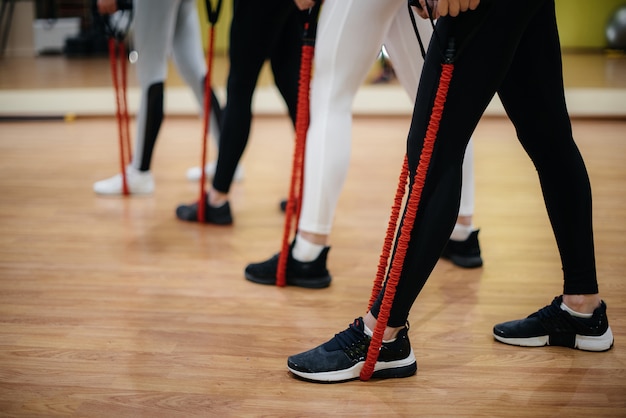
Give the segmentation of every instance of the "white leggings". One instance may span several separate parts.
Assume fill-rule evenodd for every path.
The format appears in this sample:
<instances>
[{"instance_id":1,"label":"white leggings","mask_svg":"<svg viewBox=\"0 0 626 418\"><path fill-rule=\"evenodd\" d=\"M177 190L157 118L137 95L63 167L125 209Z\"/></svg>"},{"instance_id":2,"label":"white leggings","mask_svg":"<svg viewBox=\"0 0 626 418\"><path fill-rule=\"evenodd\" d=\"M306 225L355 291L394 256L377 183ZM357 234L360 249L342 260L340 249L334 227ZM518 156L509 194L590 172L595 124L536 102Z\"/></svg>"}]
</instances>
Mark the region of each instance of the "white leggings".
<instances>
[{"instance_id":1,"label":"white leggings","mask_svg":"<svg viewBox=\"0 0 626 418\"><path fill-rule=\"evenodd\" d=\"M319 19L314 59L315 70L311 85L310 123L307 136L303 200L299 230L329 236L340 193L347 175L351 149L352 107L355 95L365 79L383 44L389 53L396 75L411 99L415 98L423 63L419 45L410 19L406 0L325 0ZM463 168L463 185L459 215L472 216L474 207L473 148L471 140L466 151ZM416 23L426 49L432 33L431 23L416 16Z\"/></svg>"}]
</instances>

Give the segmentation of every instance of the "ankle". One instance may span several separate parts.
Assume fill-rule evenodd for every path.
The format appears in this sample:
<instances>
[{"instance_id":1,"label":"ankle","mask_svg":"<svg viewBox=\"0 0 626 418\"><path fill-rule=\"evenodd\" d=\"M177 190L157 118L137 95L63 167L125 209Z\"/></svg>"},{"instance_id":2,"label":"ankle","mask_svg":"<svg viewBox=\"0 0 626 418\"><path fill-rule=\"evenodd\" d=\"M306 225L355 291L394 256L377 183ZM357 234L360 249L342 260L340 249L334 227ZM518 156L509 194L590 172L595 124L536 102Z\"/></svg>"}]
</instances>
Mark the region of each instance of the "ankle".
<instances>
[{"instance_id":1,"label":"ankle","mask_svg":"<svg viewBox=\"0 0 626 418\"><path fill-rule=\"evenodd\" d=\"M470 236L474 229L472 224L467 225L459 223L456 223L450 236L450 240L462 242L467 240Z\"/></svg>"},{"instance_id":2,"label":"ankle","mask_svg":"<svg viewBox=\"0 0 626 418\"><path fill-rule=\"evenodd\" d=\"M215 207L219 207L223 205L228 202L228 194L220 192L212 188L211 188L208 193L208 202L210 206Z\"/></svg>"},{"instance_id":3,"label":"ankle","mask_svg":"<svg viewBox=\"0 0 626 418\"><path fill-rule=\"evenodd\" d=\"M298 232L295 240L295 244L292 250L292 255L295 260L302 262L311 262L317 259L323 250L325 246L322 244L318 244L310 241L302 236L301 232Z\"/></svg>"},{"instance_id":4,"label":"ankle","mask_svg":"<svg viewBox=\"0 0 626 418\"><path fill-rule=\"evenodd\" d=\"M329 236L326 234L322 234L299 230L297 234L302 238L311 243L318 245L327 246Z\"/></svg>"},{"instance_id":5,"label":"ankle","mask_svg":"<svg viewBox=\"0 0 626 418\"><path fill-rule=\"evenodd\" d=\"M563 302L567 307L576 312L585 314L593 313L595 309L601 305L601 299L599 294L583 295L567 295L563 294Z\"/></svg>"},{"instance_id":6,"label":"ankle","mask_svg":"<svg viewBox=\"0 0 626 418\"><path fill-rule=\"evenodd\" d=\"M394 340L397 336L399 332L403 327L390 327L388 325L383 333L383 341L389 341ZM373 332L376 328L377 320L369 311L364 318L364 325L368 328Z\"/></svg>"}]
</instances>

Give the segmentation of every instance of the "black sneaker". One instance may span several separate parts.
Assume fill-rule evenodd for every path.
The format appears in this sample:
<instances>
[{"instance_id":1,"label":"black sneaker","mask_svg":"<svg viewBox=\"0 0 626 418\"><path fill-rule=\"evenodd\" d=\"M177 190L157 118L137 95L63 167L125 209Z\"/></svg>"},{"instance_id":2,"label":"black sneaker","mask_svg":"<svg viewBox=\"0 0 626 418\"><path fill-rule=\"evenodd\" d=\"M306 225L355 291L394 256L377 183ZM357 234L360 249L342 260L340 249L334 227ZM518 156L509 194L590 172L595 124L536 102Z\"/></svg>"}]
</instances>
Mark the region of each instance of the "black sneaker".
<instances>
[{"instance_id":1,"label":"black sneaker","mask_svg":"<svg viewBox=\"0 0 626 418\"><path fill-rule=\"evenodd\" d=\"M317 258L317 259L311 262L301 262L293 258L292 251L295 241L290 246L286 269L286 284L296 286L307 288L324 288L329 286L331 282L331 277L326 267L326 263L328 252L331 247L325 247ZM276 280L279 256L281 254L275 254L273 257L263 262L249 264L245 270L245 279L256 283L272 285L276 284Z\"/></svg>"},{"instance_id":2,"label":"black sneaker","mask_svg":"<svg viewBox=\"0 0 626 418\"><path fill-rule=\"evenodd\" d=\"M347 329L337 334L329 341L315 348L288 358L288 369L295 375L306 380L321 382L340 382L358 378L365 362L371 338L364 333L363 318L357 318ZM417 370L417 364L408 337L408 328L404 327L393 342L383 342L380 351L379 356L374 369L373 378L399 378L413 376Z\"/></svg>"},{"instance_id":3,"label":"black sneaker","mask_svg":"<svg viewBox=\"0 0 626 418\"><path fill-rule=\"evenodd\" d=\"M229 225L233 223L229 202L227 202L221 206L217 207L213 207L209 205L208 200L205 200L205 223L208 223L222 225ZM198 222L198 202L188 205L181 205L176 208L176 215L178 219L191 222Z\"/></svg>"},{"instance_id":4,"label":"black sneaker","mask_svg":"<svg viewBox=\"0 0 626 418\"><path fill-rule=\"evenodd\" d=\"M560 308L563 297L559 296L555 298L551 304L530 315L525 319L506 322L494 326L493 333L496 340L508 344L521 346L536 347L548 345L569 347L587 351L605 351L611 348L613 344L613 335L608 323L606 312L606 305L603 301L600 307L596 308L591 318L583 318L575 317Z\"/></svg>"},{"instance_id":5,"label":"black sneaker","mask_svg":"<svg viewBox=\"0 0 626 418\"><path fill-rule=\"evenodd\" d=\"M441 257L449 260L454 264L460 267L471 268L481 267L483 263L481 256L480 248L478 240L478 230L472 232L468 238L464 241L449 240L441 256Z\"/></svg>"}]
</instances>

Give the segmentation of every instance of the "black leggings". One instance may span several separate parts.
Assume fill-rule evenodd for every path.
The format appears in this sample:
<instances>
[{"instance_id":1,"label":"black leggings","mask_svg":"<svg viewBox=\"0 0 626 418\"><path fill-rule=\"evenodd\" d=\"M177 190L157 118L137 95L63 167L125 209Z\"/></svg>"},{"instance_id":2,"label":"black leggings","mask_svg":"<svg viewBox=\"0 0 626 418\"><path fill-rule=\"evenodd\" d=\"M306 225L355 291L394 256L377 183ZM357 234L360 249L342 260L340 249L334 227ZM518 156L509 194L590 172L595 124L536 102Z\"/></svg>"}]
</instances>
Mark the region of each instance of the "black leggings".
<instances>
[{"instance_id":1,"label":"black leggings","mask_svg":"<svg viewBox=\"0 0 626 418\"><path fill-rule=\"evenodd\" d=\"M513 0L482 1L477 10L463 13L455 18L446 17L439 20L429 48L420 83L407 145L411 179L415 174L441 71L442 57L450 39L455 39L457 53L452 77L429 169L388 324L393 327L404 326L410 309L433 269L452 231L459 207L461 183L461 169L464 150L476 125L493 96L497 93L515 127L520 142L535 165L563 266L565 294L593 294L598 292L593 241L591 189L585 165L572 136L571 125L564 98L560 49L553 0L529 0L523 3ZM382 294L371 310L373 315L378 316Z\"/></svg>"},{"instance_id":2,"label":"black leggings","mask_svg":"<svg viewBox=\"0 0 626 418\"><path fill-rule=\"evenodd\" d=\"M295 126L301 49L301 40L303 32L303 15L296 7L293 1L283 0L269 0L261 1L235 0L234 5L233 18L231 23L229 53L230 67L227 85L227 101L224 109L218 159L212 187L221 192L228 194L236 168L248 142L252 117L252 98L260 72L265 61L269 59L275 83L287 106L290 117Z\"/></svg>"}]
</instances>

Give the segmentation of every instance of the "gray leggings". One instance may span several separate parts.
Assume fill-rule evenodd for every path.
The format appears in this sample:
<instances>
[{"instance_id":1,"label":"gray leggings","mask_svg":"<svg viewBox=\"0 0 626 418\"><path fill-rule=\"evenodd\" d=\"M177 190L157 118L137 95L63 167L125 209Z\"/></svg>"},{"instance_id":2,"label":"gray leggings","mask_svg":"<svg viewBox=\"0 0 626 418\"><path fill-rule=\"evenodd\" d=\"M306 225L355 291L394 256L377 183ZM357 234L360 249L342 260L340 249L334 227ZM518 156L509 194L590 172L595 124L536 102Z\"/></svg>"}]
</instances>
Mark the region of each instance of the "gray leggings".
<instances>
[{"instance_id":1,"label":"gray leggings","mask_svg":"<svg viewBox=\"0 0 626 418\"><path fill-rule=\"evenodd\" d=\"M139 55L136 65L137 76L141 90L141 98L136 121L135 151L132 164L136 168L143 171L149 170L153 151L163 118L164 85L167 75L169 58L170 54L180 75L192 90L200 109L203 109L204 93L204 82L207 70L204 52L202 47L199 20L195 0L135 0L133 29L134 45ZM211 108L217 112L212 112L215 123L211 123L213 137L217 139L218 132L215 114L219 111L214 104Z\"/></svg>"}]
</instances>

